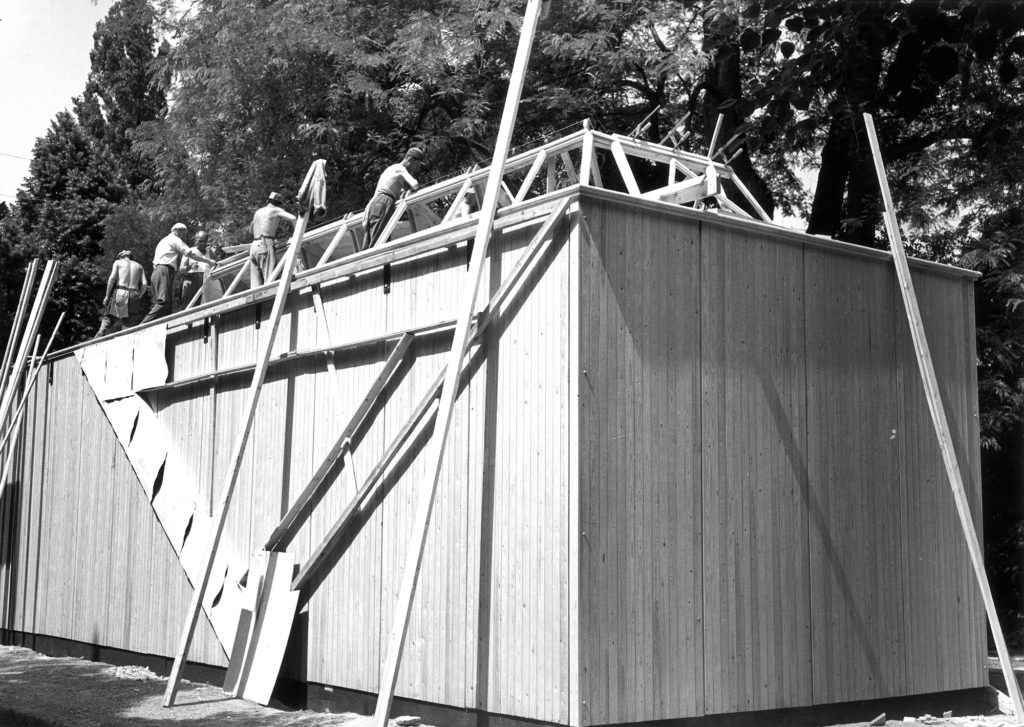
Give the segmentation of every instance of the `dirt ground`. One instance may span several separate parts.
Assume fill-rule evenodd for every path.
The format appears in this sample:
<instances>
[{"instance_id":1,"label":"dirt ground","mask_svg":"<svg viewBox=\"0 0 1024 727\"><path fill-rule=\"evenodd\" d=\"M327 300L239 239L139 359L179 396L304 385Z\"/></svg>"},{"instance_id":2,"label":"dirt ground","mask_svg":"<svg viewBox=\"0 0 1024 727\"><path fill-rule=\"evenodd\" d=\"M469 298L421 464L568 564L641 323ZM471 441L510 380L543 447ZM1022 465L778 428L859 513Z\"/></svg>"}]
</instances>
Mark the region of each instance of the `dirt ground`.
<instances>
[{"instance_id":1,"label":"dirt ground","mask_svg":"<svg viewBox=\"0 0 1024 727\"><path fill-rule=\"evenodd\" d=\"M142 667L116 666L69 657L48 657L21 647L0 646L0 727L167 727L173 725L245 725L253 727L319 727L323 725L344 725L348 727L364 727L369 721L366 716L349 713L331 714L290 710L280 705L264 707L243 700L227 697L218 687L183 681L175 708L162 708L162 696L167 680ZM943 717L923 715L875 723L890 725L934 725L950 727L1010 727L1018 722L1002 714ZM392 719L392 725L419 725L421 720L414 715ZM864 726L867 722L843 723L843 727Z\"/></svg>"},{"instance_id":2,"label":"dirt ground","mask_svg":"<svg viewBox=\"0 0 1024 727\"><path fill-rule=\"evenodd\" d=\"M326 725L357 727L369 721L366 717L354 714L332 714L290 710L278 704L267 707L228 697L219 687L182 681L175 707L168 709L161 706L167 680L142 667L116 666L69 657L51 658L24 648L0 645L0 727L147 727L179 725L243 725L254 727L318 727ZM416 717L400 718L391 724L421 724Z\"/></svg>"}]
</instances>

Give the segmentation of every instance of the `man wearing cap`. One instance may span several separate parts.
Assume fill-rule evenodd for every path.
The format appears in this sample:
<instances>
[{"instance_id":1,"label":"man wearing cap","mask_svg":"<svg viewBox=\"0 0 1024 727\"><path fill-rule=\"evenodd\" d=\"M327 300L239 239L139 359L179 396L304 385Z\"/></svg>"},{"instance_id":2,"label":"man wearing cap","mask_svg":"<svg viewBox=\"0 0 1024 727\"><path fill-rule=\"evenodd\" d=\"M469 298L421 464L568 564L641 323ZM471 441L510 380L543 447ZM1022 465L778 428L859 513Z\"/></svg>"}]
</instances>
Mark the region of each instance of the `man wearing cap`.
<instances>
[{"instance_id":1,"label":"man wearing cap","mask_svg":"<svg viewBox=\"0 0 1024 727\"><path fill-rule=\"evenodd\" d=\"M141 296L148 284L144 269L138 262L134 261L132 251L122 250L113 264L111 272L107 282L100 327L95 337L97 338L137 324L141 315Z\"/></svg>"},{"instance_id":2,"label":"man wearing cap","mask_svg":"<svg viewBox=\"0 0 1024 727\"><path fill-rule=\"evenodd\" d=\"M209 271L211 266L188 256L182 256L178 271L182 278L181 297L181 308L185 308L202 287L205 274ZM207 239L208 233L204 230L198 230L193 239L193 245L189 248L189 252L198 252L203 255L207 254Z\"/></svg>"},{"instance_id":3,"label":"man wearing cap","mask_svg":"<svg viewBox=\"0 0 1024 727\"><path fill-rule=\"evenodd\" d=\"M276 264L274 245L279 224L282 220L295 222L296 217L282 208L283 197L274 191L268 195L267 204L255 211L250 227L253 238L250 248L250 287L255 288L268 281Z\"/></svg>"},{"instance_id":4,"label":"man wearing cap","mask_svg":"<svg viewBox=\"0 0 1024 727\"><path fill-rule=\"evenodd\" d=\"M185 224L178 222L172 228L171 233L158 242L154 254L152 282L153 305L143 320L143 324L165 316L171 312L173 283L175 274L183 255L211 265L215 262L195 248L190 248L183 242L187 229Z\"/></svg>"},{"instance_id":5,"label":"man wearing cap","mask_svg":"<svg viewBox=\"0 0 1024 727\"><path fill-rule=\"evenodd\" d=\"M364 212L364 232L361 250L369 249L378 241L393 213L398 199L404 191L416 189L418 183L414 176L421 169L424 152L416 147L412 147L406 153L401 163L394 164L386 168L379 178L374 195Z\"/></svg>"}]
</instances>

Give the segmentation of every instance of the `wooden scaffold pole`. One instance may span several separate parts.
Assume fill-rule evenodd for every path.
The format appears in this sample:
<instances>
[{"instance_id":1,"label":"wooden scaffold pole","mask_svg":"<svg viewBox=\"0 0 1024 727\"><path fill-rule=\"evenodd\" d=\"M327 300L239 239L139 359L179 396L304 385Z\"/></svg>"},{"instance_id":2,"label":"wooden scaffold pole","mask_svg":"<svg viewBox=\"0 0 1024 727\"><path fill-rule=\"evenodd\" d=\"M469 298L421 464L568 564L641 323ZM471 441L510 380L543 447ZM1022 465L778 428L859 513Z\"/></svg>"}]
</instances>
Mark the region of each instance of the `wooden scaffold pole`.
<instances>
[{"instance_id":1,"label":"wooden scaffold pole","mask_svg":"<svg viewBox=\"0 0 1024 727\"><path fill-rule=\"evenodd\" d=\"M1018 724L1024 721L1024 702L1015 675L986 574L983 554L971 514L961 471L958 462L933 363L898 224L872 117L865 112L864 120L883 199L885 224L896 269L901 295L905 306L918 364L933 424L973 568L984 603L991 631L1007 687L1013 703Z\"/></svg>"},{"instance_id":2,"label":"wooden scaffold pole","mask_svg":"<svg viewBox=\"0 0 1024 727\"><path fill-rule=\"evenodd\" d=\"M269 320L265 326L256 367L248 390L239 427L228 463L228 467L221 489L221 496L212 518L213 525L204 552L204 566L197 583L193 584L193 595L189 608L189 614L181 635L179 646L164 695L164 707L173 705L209 583L219 543L223 532L230 500L236 484L268 366L276 335L291 287L296 259L310 216L310 210L308 206L299 218L290 241ZM311 167L303 184L303 190L308 185L313 172ZM318 160L314 165L323 163Z\"/></svg>"},{"instance_id":3,"label":"wooden scaffold pole","mask_svg":"<svg viewBox=\"0 0 1024 727\"><path fill-rule=\"evenodd\" d=\"M428 453L432 474L430 483L423 483L402 577L385 663L381 674L373 723L378 727L385 727L390 710L399 670L431 514L441 470L446 441L458 392L462 360L468 344L479 285L486 260L505 167L531 49L542 10L542 0L529 0L525 13L521 33L496 142L475 237L469 272L460 307Z\"/></svg>"}]
</instances>

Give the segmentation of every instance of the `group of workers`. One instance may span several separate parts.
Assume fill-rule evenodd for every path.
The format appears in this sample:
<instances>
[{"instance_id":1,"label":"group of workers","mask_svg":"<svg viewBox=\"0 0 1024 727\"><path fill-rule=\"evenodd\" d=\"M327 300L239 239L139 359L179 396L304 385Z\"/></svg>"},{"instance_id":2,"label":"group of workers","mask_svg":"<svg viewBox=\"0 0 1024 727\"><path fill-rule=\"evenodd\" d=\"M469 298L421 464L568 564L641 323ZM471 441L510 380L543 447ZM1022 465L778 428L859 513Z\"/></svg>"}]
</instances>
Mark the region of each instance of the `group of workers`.
<instances>
[{"instance_id":1,"label":"group of workers","mask_svg":"<svg viewBox=\"0 0 1024 727\"><path fill-rule=\"evenodd\" d=\"M180 222L173 225L171 232L157 243L154 253L152 279L148 281L145 271L129 250L122 251L112 266L103 302L101 323L97 338L137 324L143 324L170 314L173 308L175 275L182 275L180 299L185 306L203 289L205 277L217 262L208 255L208 233L202 229L196 233L191 246L186 244L187 226ZM413 146L406 153L402 161L388 166L380 176L373 197L364 211L363 221L364 233L357 245L358 250L365 250L375 245L385 230L403 193L417 188L419 184L415 176L422 168L424 151ZM265 205L254 212L250 228L252 239L249 248L250 288L258 287L271 279L277 263L274 245L281 222L295 223L297 217L283 208L284 197L276 192L270 192ZM151 292L152 306L143 317L142 296L148 288Z\"/></svg>"}]
</instances>

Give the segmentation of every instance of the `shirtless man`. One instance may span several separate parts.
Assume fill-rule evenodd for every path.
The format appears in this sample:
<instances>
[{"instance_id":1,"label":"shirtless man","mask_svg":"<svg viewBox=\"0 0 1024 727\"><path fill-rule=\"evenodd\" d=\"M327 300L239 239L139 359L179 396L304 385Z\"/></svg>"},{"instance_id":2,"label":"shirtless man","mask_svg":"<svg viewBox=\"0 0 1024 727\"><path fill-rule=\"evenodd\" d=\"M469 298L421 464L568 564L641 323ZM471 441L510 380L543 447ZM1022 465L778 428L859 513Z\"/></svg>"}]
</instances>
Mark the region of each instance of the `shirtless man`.
<instances>
[{"instance_id":1,"label":"shirtless man","mask_svg":"<svg viewBox=\"0 0 1024 727\"><path fill-rule=\"evenodd\" d=\"M100 328L95 337L99 338L103 336L137 324L141 316L141 297L148 284L144 269L133 258L132 251L122 250L113 264L107 283Z\"/></svg>"},{"instance_id":2,"label":"shirtless man","mask_svg":"<svg viewBox=\"0 0 1024 727\"><path fill-rule=\"evenodd\" d=\"M267 282L276 266L275 243L278 227L281 221L295 222L297 218L282 208L284 198L276 192L271 192L268 196L266 205L258 209L254 214L250 227L253 239L250 248L250 288L255 288Z\"/></svg>"},{"instance_id":3,"label":"shirtless man","mask_svg":"<svg viewBox=\"0 0 1024 727\"><path fill-rule=\"evenodd\" d=\"M414 176L422 167L424 153L419 147L412 147L406 153L402 161L386 168L379 178L374 195L364 211L364 234L360 250L365 250L375 245L384 231L395 209L397 200L405 191L416 189L419 183Z\"/></svg>"}]
</instances>

